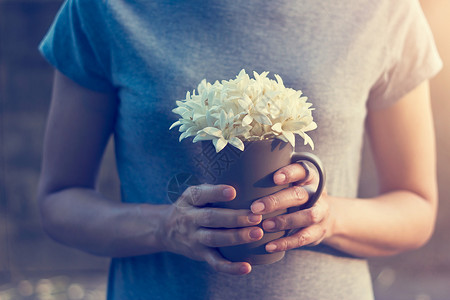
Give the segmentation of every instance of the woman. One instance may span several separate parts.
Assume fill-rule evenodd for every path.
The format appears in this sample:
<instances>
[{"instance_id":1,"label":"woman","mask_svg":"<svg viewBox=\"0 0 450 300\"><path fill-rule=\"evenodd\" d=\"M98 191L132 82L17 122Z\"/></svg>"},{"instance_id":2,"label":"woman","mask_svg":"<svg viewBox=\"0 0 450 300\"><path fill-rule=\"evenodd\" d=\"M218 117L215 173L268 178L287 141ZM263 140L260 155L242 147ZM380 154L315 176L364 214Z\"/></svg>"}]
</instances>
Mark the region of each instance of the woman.
<instances>
[{"instance_id":1,"label":"woman","mask_svg":"<svg viewBox=\"0 0 450 300\"><path fill-rule=\"evenodd\" d=\"M128 2L120 0L98 1L68 0L63 6L40 48L44 56L57 69L46 136L39 200L44 226L50 236L64 244L98 255L112 257L107 299L222 299L226 298L285 299L373 299L370 277L365 257L391 255L422 246L432 235L437 206L434 139L427 81L439 71L441 63L426 21L416 1L353 1L348 3L292 1L275 2L243 1ZM228 185L201 185L189 187L173 204L167 196L167 183L181 172L189 172L194 168L192 157L197 145L186 140L179 144L177 133L167 130L176 117L170 112L176 101L205 77L209 81L233 78L242 68L281 74L286 86L302 90L315 107L314 118L319 127L311 135L316 147L314 153L321 158L327 170L327 190L313 207L262 222L265 231L302 228L294 235L274 241L266 246L268 252L289 250L282 261L266 266L252 266L245 262L229 262L219 255L215 247L249 242L261 239L261 214L282 208L297 207L308 200L307 188L314 179L305 181L305 170L298 164L287 165L274 175L275 184L298 183L289 188L254 202L249 212L205 207L208 203L233 200L237 192ZM96 177L105 145L113 132L122 194L121 204L110 201L95 190ZM380 179L381 195L370 199L356 198L362 141L365 129L369 136Z\"/></svg>"}]
</instances>

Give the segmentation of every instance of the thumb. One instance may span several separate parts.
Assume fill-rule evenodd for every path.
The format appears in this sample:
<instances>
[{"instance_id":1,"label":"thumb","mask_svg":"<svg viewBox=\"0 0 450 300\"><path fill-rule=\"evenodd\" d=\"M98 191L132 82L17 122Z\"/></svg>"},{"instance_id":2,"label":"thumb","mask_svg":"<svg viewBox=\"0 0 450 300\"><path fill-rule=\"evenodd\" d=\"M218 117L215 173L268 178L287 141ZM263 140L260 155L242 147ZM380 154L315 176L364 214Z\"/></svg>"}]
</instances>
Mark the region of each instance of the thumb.
<instances>
[{"instance_id":1,"label":"thumb","mask_svg":"<svg viewBox=\"0 0 450 300\"><path fill-rule=\"evenodd\" d=\"M180 202L182 202L194 206L203 206L209 203L228 201L230 201L234 199L236 195L236 191L233 187L226 185L217 185L203 184L201 185L191 186L184 191L180 198Z\"/></svg>"}]
</instances>

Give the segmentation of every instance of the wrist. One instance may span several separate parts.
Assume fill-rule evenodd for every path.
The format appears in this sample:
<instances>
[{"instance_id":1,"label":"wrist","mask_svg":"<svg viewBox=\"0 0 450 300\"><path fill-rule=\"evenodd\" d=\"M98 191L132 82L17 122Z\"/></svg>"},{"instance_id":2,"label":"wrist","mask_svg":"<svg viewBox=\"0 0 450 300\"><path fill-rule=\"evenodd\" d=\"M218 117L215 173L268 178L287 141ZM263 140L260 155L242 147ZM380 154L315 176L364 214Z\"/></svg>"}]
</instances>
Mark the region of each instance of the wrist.
<instances>
[{"instance_id":1,"label":"wrist","mask_svg":"<svg viewBox=\"0 0 450 300\"><path fill-rule=\"evenodd\" d=\"M160 205L144 204L140 204L139 209L145 223L148 229L146 240L146 246L149 250L149 254L150 253L162 252L167 251L168 247L167 237L168 233L167 229L168 228L168 221L170 213L170 207L173 205Z\"/></svg>"},{"instance_id":2,"label":"wrist","mask_svg":"<svg viewBox=\"0 0 450 300\"><path fill-rule=\"evenodd\" d=\"M322 243L333 247L338 243L339 237L342 232L342 229L339 223L340 213L340 203L342 199L340 198L327 195L327 199L329 210L328 220L327 231L326 235L322 242Z\"/></svg>"}]
</instances>

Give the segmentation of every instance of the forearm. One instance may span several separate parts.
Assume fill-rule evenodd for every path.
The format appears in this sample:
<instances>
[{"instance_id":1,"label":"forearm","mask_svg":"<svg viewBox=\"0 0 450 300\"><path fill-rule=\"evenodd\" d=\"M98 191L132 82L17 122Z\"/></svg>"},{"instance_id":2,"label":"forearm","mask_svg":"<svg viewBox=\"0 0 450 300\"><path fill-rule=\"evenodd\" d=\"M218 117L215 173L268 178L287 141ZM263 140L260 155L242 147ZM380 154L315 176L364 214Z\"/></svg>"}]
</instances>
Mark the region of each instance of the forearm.
<instances>
[{"instance_id":1,"label":"forearm","mask_svg":"<svg viewBox=\"0 0 450 300\"><path fill-rule=\"evenodd\" d=\"M136 204L117 203L106 199L100 194L92 189L78 188L69 188L43 196L39 200L43 224L46 231L52 238L66 245L94 254L103 256L118 257L140 255L163 251L160 237L163 215L168 206L162 205Z\"/></svg>"},{"instance_id":2,"label":"forearm","mask_svg":"<svg viewBox=\"0 0 450 300\"><path fill-rule=\"evenodd\" d=\"M366 199L329 198L331 214L335 215L332 236L322 242L335 248L353 255L363 257L391 255L420 247L429 239L433 231L435 218L435 207L432 201L428 201L416 194L406 191L398 191L384 194L378 197Z\"/></svg>"}]
</instances>

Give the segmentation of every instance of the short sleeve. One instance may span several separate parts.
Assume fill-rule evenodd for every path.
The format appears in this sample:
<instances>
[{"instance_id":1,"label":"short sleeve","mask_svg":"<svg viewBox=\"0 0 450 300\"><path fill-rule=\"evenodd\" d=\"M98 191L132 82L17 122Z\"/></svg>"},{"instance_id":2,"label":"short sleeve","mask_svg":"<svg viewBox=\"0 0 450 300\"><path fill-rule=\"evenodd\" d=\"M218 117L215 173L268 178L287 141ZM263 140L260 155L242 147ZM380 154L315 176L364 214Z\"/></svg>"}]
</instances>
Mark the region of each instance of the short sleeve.
<instances>
[{"instance_id":1,"label":"short sleeve","mask_svg":"<svg viewBox=\"0 0 450 300\"><path fill-rule=\"evenodd\" d=\"M62 73L84 87L101 92L108 92L112 90L113 86L111 82L110 65L110 57L108 41L108 29L106 25L104 1L90 0L68 0L64 2L48 32L40 44L39 49L41 53L47 61Z\"/></svg>"},{"instance_id":2,"label":"short sleeve","mask_svg":"<svg viewBox=\"0 0 450 300\"><path fill-rule=\"evenodd\" d=\"M395 11L392 11L389 19L387 23L386 55L383 63L383 70L381 75L371 89L367 105L369 110L374 109L380 109L388 106L398 100L417 86L424 81L431 78L439 72L442 67L442 61L437 51L432 33L418 1L414 0L400 0L394 5Z\"/></svg>"}]
</instances>

